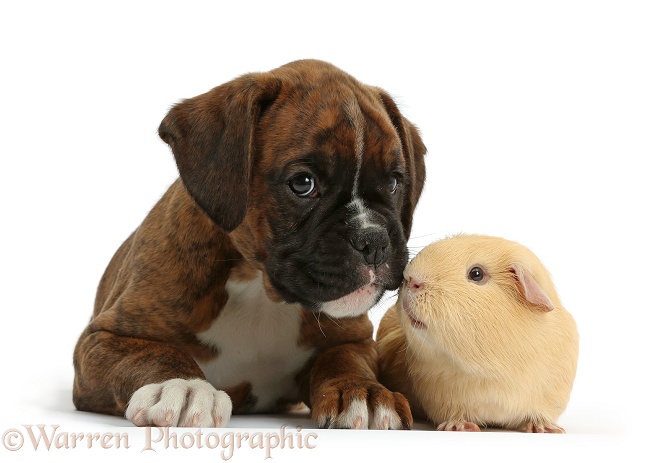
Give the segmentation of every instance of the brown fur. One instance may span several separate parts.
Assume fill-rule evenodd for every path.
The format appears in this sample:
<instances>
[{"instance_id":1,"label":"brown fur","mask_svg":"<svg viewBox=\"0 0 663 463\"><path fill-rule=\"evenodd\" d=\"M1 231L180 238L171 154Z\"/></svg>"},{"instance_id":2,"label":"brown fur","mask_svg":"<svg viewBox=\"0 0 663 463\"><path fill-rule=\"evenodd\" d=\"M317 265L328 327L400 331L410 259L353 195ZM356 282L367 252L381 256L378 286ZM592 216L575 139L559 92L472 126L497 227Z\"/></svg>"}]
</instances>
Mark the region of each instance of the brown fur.
<instances>
[{"instance_id":1,"label":"brown fur","mask_svg":"<svg viewBox=\"0 0 663 463\"><path fill-rule=\"evenodd\" d=\"M339 82L354 89L367 119L365 156L368 160L398 150L409 176L401 204L403 227L409 235L412 215L424 183L423 155L426 150L414 126L402 116L385 91L364 85L327 63L303 60L267 73L248 74L173 107L162 123L158 133L173 149L181 178L175 181L133 234L117 250L99 284L93 315L74 349L74 404L81 410L122 415L133 392L145 385L175 378L205 378L196 361L212 359L221 354L198 340L196 335L210 327L227 302L226 281L251 281L262 272L266 292L273 301L282 300L264 271L265 242L273 237L265 216L277 213L280 206L268 193L271 186L266 175L308 149L318 149L314 142L328 136L328 153L344 152L338 146L351 145L352 133L345 134L338 127L339 114L324 106L322 96L336 95ZM406 428L412 419L405 399L399 394L393 395L376 382L377 352L371 337L372 326L367 316L334 320L326 315L303 311L299 344L316 349L317 353L300 374L301 400L311 406L315 421L340 413L338 395L371 394L373 404L385 402L396 408ZM240 384L228 391L236 410L250 398L250 385Z\"/></svg>"}]
</instances>

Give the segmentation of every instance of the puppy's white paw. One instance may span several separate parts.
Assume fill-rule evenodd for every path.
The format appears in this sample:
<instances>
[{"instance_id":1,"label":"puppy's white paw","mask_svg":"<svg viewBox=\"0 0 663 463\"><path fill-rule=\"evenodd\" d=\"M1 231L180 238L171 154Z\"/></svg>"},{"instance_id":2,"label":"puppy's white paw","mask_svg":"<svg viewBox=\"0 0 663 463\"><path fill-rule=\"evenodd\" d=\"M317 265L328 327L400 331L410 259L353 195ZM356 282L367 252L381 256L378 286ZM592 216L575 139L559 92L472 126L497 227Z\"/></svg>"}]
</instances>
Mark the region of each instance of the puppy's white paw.
<instances>
[{"instance_id":1,"label":"puppy's white paw","mask_svg":"<svg viewBox=\"0 0 663 463\"><path fill-rule=\"evenodd\" d=\"M412 429L412 416L407 399L401 393L393 393L375 380L349 381L342 378L328 381L316 390L312 395L311 418L321 428L368 429Z\"/></svg>"},{"instance_id":2,"label":"puppy's white paw","mask_svg":"<svg viewBox=\"0 0 663 463\"><path fill-rule=\"evenodd\" d=\"M135 426L159 426L202 427L222 427L228 423L232 409L232 404L228 395L223 391L218 391L208 382L201 379L172 379L161 383L145 385L136 391L132 396L127 407L126 416Z\"/></svg>"},{"instance_id":3,"label":"puppy's white paw","mask_svg":"<svg viewBox=\"0 0 663 463\"><path fill-rule=\"evenodd\" d=\"M402 429L401 419L395 411L388 407L380 405L377 407L374 413L370 413L367 402L363 400L356 399L351 402L349 407L335 419L332 419L329 423L329 428L346 429L378 429L382 430L393 429Z\"/></svg>"},{"instance_id":4,"label":"puppy's white paw","mask_svg":"<svg viewBox=\"0 0 663 463\"><path fill-rule=\"evenodd\" d=\"M356 399L351 401L350 406L335 419L331 420L329 428L354 429L368 429L369 425L369 413L367 404L365 400L360 400Z\"/></svg>"},{"instance_id":5,"label":"puppy's white paw","mask_svg":"<svg viewBox=\"0 0 663 463\"><path fill-rule=\"evenodd\" d=\"M369 425L369 429L377 429L381 430L396 429L402 429L401 420L397 413L392 409L388 407L380 405L376 409L371 418Z\"/></svg>"}]
</instances>

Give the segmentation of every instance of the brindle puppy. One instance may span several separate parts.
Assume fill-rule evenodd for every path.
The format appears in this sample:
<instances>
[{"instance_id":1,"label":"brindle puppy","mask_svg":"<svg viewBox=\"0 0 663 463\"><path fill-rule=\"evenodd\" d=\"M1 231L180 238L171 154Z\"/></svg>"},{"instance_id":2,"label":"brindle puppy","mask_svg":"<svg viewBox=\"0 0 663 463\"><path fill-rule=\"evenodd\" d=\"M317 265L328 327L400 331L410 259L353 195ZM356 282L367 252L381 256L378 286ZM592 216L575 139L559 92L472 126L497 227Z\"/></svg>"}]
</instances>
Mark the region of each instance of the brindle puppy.
<instances>
[{"instance_id":1,"label":"brindle puppy","mask_svg":"<svg viewBox=\"0 0 663 463\"><path fill-rule=\"evenodd\" d=\"M226 426L231 412L265 413L282 410L288 403L306 402L318 427L407 429L413 421L405 398L384 388L376 381L377 356L367 312L387 289L395 289L401 284L413 212L424 184L424 146L415 127L401 115L390 96L379 88L367 86L328 63L310 60L290 63L271 72L248 74L174 106L160 125L159 135L172 148L180 176L112 259L100 283L92 318L75 348L74 403L78 409L127 416L135 425Z\"/></svg>"}]
</instances>

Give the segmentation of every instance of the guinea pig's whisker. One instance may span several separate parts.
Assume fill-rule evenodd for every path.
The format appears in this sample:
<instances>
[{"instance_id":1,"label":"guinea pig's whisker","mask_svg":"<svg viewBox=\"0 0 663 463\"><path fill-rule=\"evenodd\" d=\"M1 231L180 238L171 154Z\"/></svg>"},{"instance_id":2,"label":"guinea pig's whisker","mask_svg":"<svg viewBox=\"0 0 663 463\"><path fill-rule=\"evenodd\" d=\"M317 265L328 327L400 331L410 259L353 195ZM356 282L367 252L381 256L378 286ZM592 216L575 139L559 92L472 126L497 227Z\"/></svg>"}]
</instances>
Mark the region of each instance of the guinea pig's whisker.
<instances>
[{"instance_id":1,"label":"guinea pig's whisker","mask_svg":"<svg viewBox=\"0 0 663 463\"><path fill-rule=\"evenodd\" d=\"M430 233L428 234L420 235L411 237L408 239L413 240L415 240L425 238L429 238L429 237L438 235L438 233Z\"/></svg>"},{"instance_id":2,"label":"guinea pig's whisker","mask_svg":"<svg viewBox=\"0 0 663 463\"><path fill-rule=\"evenodd\" d=\"M340 326L338 322L332 317L325 313L326 317L329 319L340 328Z\"/></svg>"},{"instance_id":3,"label":"guinea pig's whisker","mask_svg":"<svg viewBox=\"0 0 663 463\"><path fill-rule=\"evenodd\" d=\"M422 247L409 247L408 250L408 255L411 257L415 256L424 248Z\"/></svg>"},{"instance_id":4,"label":"guinea pig's whisker","mask_svg":"<svg viewBox=\"0 0 663 463\"><path fill-rule=\"evenodd\" d=\"M386 298L382 299L381 299L369 310L373 312L380 311L384 312L385 310L385 306Z\"/></svg>"},{"instance_id":5,"label":"guinea pig's whisker","mask_svg":"<svg viewBox=\"0 0 663 463\"><path fill-rule=\"evenodd\" d=\"M320 313L314 313L314 318L316 318L319 328L324 338L326 335L323 330L322 327L320 320Z\"/></svg>"}]
</instances>

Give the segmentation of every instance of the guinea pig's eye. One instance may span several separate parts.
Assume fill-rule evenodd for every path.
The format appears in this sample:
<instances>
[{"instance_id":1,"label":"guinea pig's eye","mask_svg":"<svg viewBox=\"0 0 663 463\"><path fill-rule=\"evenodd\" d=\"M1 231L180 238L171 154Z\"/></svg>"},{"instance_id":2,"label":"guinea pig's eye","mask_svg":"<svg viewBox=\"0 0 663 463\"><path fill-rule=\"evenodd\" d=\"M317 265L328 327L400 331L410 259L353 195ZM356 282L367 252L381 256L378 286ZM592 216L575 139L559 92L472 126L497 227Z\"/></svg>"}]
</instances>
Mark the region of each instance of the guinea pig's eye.
<instances>
[{"instance_id":1,"label":"guinea pig's eye","mask_svg":"<svg viewBox=\"0 0 663 463\"><path fill-rule=\"evenodd\" d=\"M469 271L468 276L468 280L470 280L477 283L484 281L486 275L485 274L484 270L480 267L475 266Z\"/></svg>"},{"instance_id":2,"label":"guinea pig's eye","mask_svg":"<svg viewBox=\"0 0 663 463\"><path fill-rule=\"evenodd\" d=\"M302 197L317 197L317 191L314 178L310 174L306 173L298 173L287 182L290 188L297 196Z\"/></svg>"}]
</instances>

